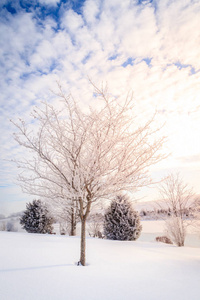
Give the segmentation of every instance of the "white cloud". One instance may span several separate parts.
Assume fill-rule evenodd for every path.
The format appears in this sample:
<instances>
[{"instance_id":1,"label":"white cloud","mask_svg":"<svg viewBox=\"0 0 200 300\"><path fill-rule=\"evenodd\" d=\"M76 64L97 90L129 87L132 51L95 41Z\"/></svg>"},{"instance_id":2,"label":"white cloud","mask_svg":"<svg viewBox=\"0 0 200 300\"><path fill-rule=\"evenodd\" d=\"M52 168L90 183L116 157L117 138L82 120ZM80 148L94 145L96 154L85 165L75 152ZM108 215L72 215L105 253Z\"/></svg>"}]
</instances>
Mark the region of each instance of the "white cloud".
<instances>
[{"instance_id":1,"label":"white cloud","mask_svg":"<svg viewBox=\"0 0 200 300\"><path fill-rule=\"evenodd\" d=\"M38 0L39 3L47 5L53 5L53 6L57 5L60 1L61 0Z\"/></svg>"},{"instance_id":2,"label":"white cloud","mask_svg":"<svg viewBox=\"0 0 200 300\"><path fill-rule=\"evenodd\" d=\"M61 22L61 27L66 30L70 32L70 34L76 34L76 30L80 28L80 27L84 25L84 23L82 17L71 9L69 9L63 14Z\"/></svg>"},{"instance_id":3,"label":"white cloud","mask_svg":"<svg viewBox=\"0 0 200 300\"><path fill-rule=\"evenodd\" d=\"M200 122L200 105L199 99L200 91L199 72L195 74L200 68L200 37L199 33L200 23L200 2L187 0L168 1L164 0L138 6L136 1L123 1L119 0L105 1L99 1L85 0L82 16L62 4L60 25L50 16L39 20L38 14L22 12L12 15L4 10L0 16L0 25L1 93L1 124L2 158L18 154L10 137L12 130L7 119L17 116L23 116L27 118L33 104L38 104L41 99L51 99L50 88L55 89L57 78L65 83L66 89L71 91L84 104L88 102L92 92L87 79L87 75L98 84L105 80L113 93L125 95L129 90L133 90L138 114L145 119L157 109L159 122L166 121L165 133L169 136L169 141L165 149L174 153L170 165L182 166L179 157L184 157L187 161L187 166L194 170L194 165L188 163L187 157L200 154L199 134ZM58 1L40 0L44 4L56 5ZM9 173L5 173L7 182L9 181ZM131 63L123 66L125 62ZM7 155L9 148L11 153Z\"/></svg>"},{"instance_id":4,"label":"white cloud","mask_svg":"<svg viewBox=\"0 0 200 300\"><path fill-rule=\"evenodd\" d=\"M200 67L200 63L198 59L199 55L199 47L197 46L200 42L200 36L197 29L199 26L199 21L200 5L199 1L195 2L189 0L187 1L178 1L173 1L175 2L167 1L159 1L158 4L157 20L160 30L160 38L162 42L161 47L161 53L163 56L164 60L173 61L179 61L183 64L190 64L197 67L198 70Z\"/></svg>"},{"instance_id":5,"label":"white cloud","mask_svg":"<svg viewBox=\"0 0 200 300\"><path fill-rule=\"evenodd\" d=\"M100 0L95 1L91 0L87 0L89 1L85 1L83 8L83 15L87 23L90 27L96 25L97 21L98 14L100 13Z\"/></svg>"}]
</instances>

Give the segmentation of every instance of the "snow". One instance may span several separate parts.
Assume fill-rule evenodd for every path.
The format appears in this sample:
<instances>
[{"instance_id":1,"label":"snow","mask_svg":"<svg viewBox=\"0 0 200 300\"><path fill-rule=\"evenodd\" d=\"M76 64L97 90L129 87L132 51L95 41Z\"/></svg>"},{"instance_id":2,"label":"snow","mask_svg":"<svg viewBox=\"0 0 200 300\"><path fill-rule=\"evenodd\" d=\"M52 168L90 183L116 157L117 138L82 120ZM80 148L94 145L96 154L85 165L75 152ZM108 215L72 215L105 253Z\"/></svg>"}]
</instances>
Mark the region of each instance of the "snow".
<instances>
[{"instance_id":1,"label":"snow","mask_svg":"<svg viewBox=\"0 0 200 300\"><path fill-rule=\"evenodd\" d=\"M55 235L29 234L22 232L0 232L0 300L21 300L25 299L34 300L52 300L56 299L83 300L119 300L126 299L149 300L153 299L172 300L186 300L190 299L195 300L199 299L200 257L200 248L188 247L179 248L171 245L153 242L145 242L142 238L136 241L113 241L90 238L87 238L87 254L86 254L88 265L85 267L77 267L75 263L79 258L80 237L70 237Z\"/></svg>"}]
</instances>

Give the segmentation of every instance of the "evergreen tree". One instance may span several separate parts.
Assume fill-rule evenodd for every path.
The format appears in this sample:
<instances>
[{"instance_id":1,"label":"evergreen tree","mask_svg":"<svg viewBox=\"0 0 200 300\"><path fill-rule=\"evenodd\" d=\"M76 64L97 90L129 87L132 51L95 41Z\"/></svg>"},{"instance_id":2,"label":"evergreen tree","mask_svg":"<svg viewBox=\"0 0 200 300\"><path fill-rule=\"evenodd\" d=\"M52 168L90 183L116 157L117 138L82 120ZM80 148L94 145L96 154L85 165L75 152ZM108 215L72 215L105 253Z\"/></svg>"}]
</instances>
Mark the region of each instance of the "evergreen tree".
<instances>
[{"instance_id":1,"label":"evergreen tree","mask_svg":"<svg viewBox=\"0 0 200 300\"><path fill-rule=\"evenodd\" d=\"M51 217L47 208L46 205L39 200L35 200L31 203L27 203L26 208L20 220L20 223L25 230L30 233L51 233L53 229L52 225L54 221L52 217Z\"/></svg>"},{"instance_id":2,"label":"evergreen tree","mask_svg":"<svg viewBox=\"0 0 200 300\"><path fill-rule=\"evenodd\" d=\"M139 215L132 207L128 197L123 195L118 195L114 201L112 201L111 205L108 209L105 215L104 224L104 233L107 238L113 240L132 241L138 239L140 235L142 228L140 224L140 219Z\"/></svg>"}]
</instances>

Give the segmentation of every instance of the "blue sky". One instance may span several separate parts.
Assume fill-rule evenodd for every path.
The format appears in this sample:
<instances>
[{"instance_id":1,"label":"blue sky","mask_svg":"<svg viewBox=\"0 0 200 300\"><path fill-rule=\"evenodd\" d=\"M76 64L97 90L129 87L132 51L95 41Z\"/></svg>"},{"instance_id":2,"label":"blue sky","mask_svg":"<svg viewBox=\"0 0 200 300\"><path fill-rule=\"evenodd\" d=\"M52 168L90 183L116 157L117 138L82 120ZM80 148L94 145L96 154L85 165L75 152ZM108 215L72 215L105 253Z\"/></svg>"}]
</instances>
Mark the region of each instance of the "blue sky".
<instances>
[{"instance_id":1,"label":"blue sky","mask_svg":"<svg viewBox=\"0 0 200 300\"><path fill-rule=\"evenodd\" d=\"M56 89L56 81L59 80L80 102L82 106L90 102L91 88L87 79L89 77L98 85L103 81L108 83L109 89L116 95L125 95L128 91L133 90L136 110L142 119L150 117L156 109L158 113L157 123L166 122L163 133L169 137L163 151L171 154L167 159L152 169L152 176L157 180L170 171L179 171L187 183L194 188L195 193L200 193L198 180L200 173L200 43L200 2L193 0L177 0L173 1L165 0L142 1L134 0L89 0L81 1L35 0L13 1L2 0L0 6L0 58L1 94L0 101L1 143L0 212L5 214L25 208L25 203L33 198L23 194L14 182L18 171L9 160L19 158L24 155L23 151L17 146L12 137L14 129L8 120L20 117L28 120L32 107L39 104L41 100L51 101L53 96L49 89ZM146 200L157 196L150 190L145 189L142 193Z\"/></svg>"}]
</instances>

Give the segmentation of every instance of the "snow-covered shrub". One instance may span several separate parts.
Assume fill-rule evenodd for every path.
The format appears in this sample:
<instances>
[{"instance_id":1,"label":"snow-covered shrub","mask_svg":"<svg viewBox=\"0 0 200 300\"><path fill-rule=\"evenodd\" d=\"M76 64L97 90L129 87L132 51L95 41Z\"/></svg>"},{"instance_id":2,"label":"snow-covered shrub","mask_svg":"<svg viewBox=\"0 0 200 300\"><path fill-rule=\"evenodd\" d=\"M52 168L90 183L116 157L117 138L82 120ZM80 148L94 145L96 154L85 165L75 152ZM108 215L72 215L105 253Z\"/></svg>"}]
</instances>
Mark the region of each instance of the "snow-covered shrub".
<instances>
[{"instance_id":1,"label":"snow-covered shrub","mask_svg":"<svg viewBox=\"0 0 200 300\"><path fill-rule=\"evenodd\" d=\"M104 226L104 233L106 237L107 238L113 240L119 240L126 241L124 240L130 241L138 239L140 235L142 228L140 224L140 219L139 215L132 207L130 201L128 197L124 195L120 195L116 197L116 198L111 204L107 211L105 215Z\"/></svg>"},{"instance_id":2,"label":"snow-covered shrub","mask_svg":"<svg viewBox=\"0 0 200 300\"><path fill-rule=\"evenodd\" d=\"M97 221L93 220L92 222L88 222L87 224L88 230L89 235L92 237L104 238L103 234L102 233L102 224Z\"/></svg>"},{"instance_id":3,"label":"snow-covered shrub","mask_svg":"<svg viewBox=\"0 0 200 300\"><path fill-rule=\"evenodd\" d=\"M54 221L47 208L46 205L39 200L35 200L31 203L27 203L25 212L23 214L20 220L20 223L25 230L30 233L52 233L53 227L52 225Z\"/></svg>"},{"instance_id":4,"label":"snow-covered shrub","mask_svg":"<svg viewBox=\"0 0 200 300\"><path fill-rule=\"evenodd\" d=\"M159 242L165 243L168 244L173 244L171 240L166 236L158 236L157 238L156 236L156 241Z\"/></svg>"},{"instance_id":5,"label":"snow-covered shrub","mask_svg":"<svg viewBox=\"0 0 200 300\"><path fill-rule=\"evenodd\" d=\"M11 232L17 232L18 230L16 226L15 227L15 223L14 220L9 220L6 225L6 231Z\"/></svg>"},{"instance_id":6,"label":"snow-covered shrub","mask_svg":"<svg viewBox=\"0 0 200 300\"><path fill-rule=\"evenodd\" d=\"M68 231L67 224L67 222L61 222L59 223L60 233L62 235L66 235Z\"/></svg>"},{"instance_id":7,"label":"snow-covered shrub","mask_svg":"<svg viewBox=\"0 0 200 300\"><path fill-rule=\"evenodd\" d=\"M171 217L165 221L165 231L167 236L179 247L184 246L184 243L186 235L186 228L184 225L183 220L179 217Z\"/></svg>"},{"instance_id":8,"label":"snow-covered shrub","mask_svg":"<svg viewBox=\"0 0 200 300\"><path fill-rule=\"evenodd\" d=\"M103 234L102 233L104 217L101 213L96 213L91 215L87 223L87 229L90 236L93 237L103 238Z\"/></svg>"},{"instance_id":9,"label":"snow-covered shrub","mask_svg":"<svg viewBox=\"0 0 200 300\"><path fill-rule=\"evenodd\" d=\"M0 222L0 231L6 231L6 223L4 222Z\"/></svg>"},{"instance_id":10,"label":"snow-covered shrub","mask_svg":"<svg viewBox=\"0 0 200 300\"><path fill-rule=\"evenodd\" d=\"M166 235L179 247L184 246L184 243L186 235L186 228L190 225L192 216L191 209L194 205L194 194L192 189L188 187L188 185L184 183L182 179L179 174L180 173L175 174L171 173L165 179L161 181L159 188L160 195L162 198L161 206L168 207L167 212L168 217L165 222L166 231Z\"/></svg>"}]
</instances>

